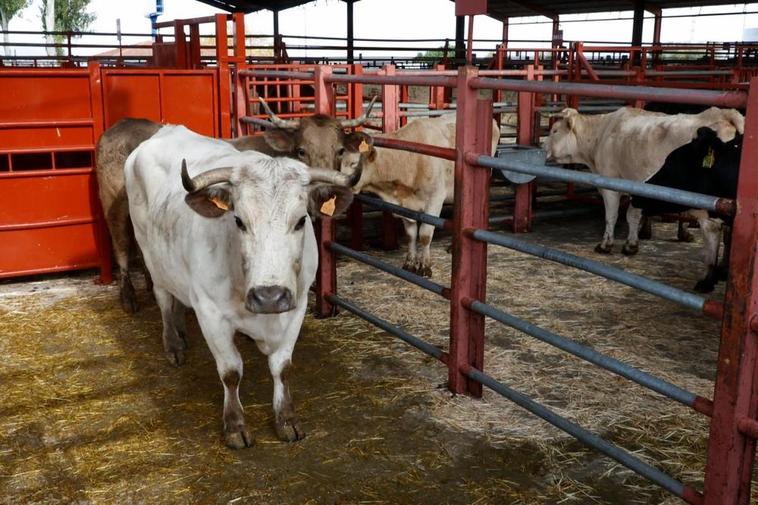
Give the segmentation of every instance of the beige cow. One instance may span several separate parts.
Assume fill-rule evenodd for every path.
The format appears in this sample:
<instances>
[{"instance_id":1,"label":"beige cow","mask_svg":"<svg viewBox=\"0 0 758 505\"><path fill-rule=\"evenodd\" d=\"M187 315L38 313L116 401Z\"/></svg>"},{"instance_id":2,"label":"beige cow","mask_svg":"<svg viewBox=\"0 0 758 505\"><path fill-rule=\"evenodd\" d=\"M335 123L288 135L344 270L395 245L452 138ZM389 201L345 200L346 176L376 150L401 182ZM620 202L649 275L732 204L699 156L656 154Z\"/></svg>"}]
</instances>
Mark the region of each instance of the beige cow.
<instances>
[{"instance_id":1,"label":"beige cow","mask_svg":"<svg viewBox=\"0 0 758 505\"><path fill-rule=\"evenodd\" d=\"M453 202L454 172L454 162L442 159L394 149L374 148L369 137L363 134L370 146L367 152L361 153L355 143L347 146L349 152L343 157L341 171L350 176L362 168L361 178L353 188L354 192L367 192L376 194L384 201L439 217L443 204ZM455 147L456 131L455 114L447 114L439 117L418 119L392 133L376 136L451 148ZM402 218L408 239L408 249L403 269L428 277L432 275L430 249L434 227L428 224L418 224L414 220ZM499 129L493 119L492 134L492 150L493 154L499 139ZM422 249L417 251L417 241Z\"/></svg>"},{"instance_id":2,"label":"beige cow","mask_svg":"<svg viewBox=\"0 0 758 505\"><path fill-rule=\"evenodd\" d=\"M727 141L744 132L744 118L737 110L712 107L698 114L683 114L669 115L627 107L607 114L595 115L584 115L571 108L562 111L562 119L554 124L544 146L548 159L560 163L576 163L586 165L592 172L600 175L644 182L651 178L664 164L667 157L674 150L688 143L696 137L698 128L707 127L715 131L722 141ZM605 208L605 229L602 241L594 248L598 253L611 253L621 193L600 188ZM635 254L638 250L638 235L641 211L629 205L626 215L630 230L622 252L626 254ZM690 211L701 222L704 232L721 225L709 219L706 211Z\"/></svg>"}]
</instances>

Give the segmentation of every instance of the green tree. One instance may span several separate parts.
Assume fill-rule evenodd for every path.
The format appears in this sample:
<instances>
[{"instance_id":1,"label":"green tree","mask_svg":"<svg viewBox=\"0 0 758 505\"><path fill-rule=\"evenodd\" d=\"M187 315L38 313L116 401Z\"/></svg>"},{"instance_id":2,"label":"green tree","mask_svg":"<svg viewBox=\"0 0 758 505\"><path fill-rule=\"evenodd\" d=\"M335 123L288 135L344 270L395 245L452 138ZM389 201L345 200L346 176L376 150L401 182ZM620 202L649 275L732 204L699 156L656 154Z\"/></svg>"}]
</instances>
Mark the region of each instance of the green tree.
<instances>
[{"instance_id":1,"label":"green tree","mask_svg":"<svg viewBox=\"0 0 758 505\"><path fill-rule=\"evenodd\" d=\"M45 31L78 32L85 31L95 19L95 15L87 12L86 10L91 0L43 0L40 8L40 12L43 23L43 28ZM56 35L51 38L50 36L45 37L49 44L52 41L58 44L62 43L65 38L61 35ZM59 47L54 50L58 57L62 55L63 49ZM55 19L52 28L50 26L51 19ZM50 49L47 54L51 54Z\"/></svg>"},{"instance_id":2,"label":"green tree","mask_svg":"<svg viewBox=\"0 0 758 505\"><path fill-rule=\"evenodd\" d=\"M28 6L29 0L0 0L0 28L3 32L3 39L4 43L8 44L9 40L9 21L21 11ZM7 45L3 46L3 53L6 55L10 55L10 50Z\"/></svg>"}]
</instances>

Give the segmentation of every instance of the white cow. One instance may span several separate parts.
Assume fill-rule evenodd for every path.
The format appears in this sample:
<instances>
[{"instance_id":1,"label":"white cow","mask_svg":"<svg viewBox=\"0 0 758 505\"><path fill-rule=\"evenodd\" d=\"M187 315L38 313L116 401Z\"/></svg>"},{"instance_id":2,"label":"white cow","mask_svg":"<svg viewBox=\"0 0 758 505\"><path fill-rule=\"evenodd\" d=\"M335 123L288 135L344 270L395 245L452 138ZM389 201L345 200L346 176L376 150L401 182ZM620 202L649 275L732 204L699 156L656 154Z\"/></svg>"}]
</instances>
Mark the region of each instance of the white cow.
<instances>
[{"instance_id":1,"label":"white cow","mask_svg":"<svg viewBox=\"0 0 758 505\"><path fill-rule=\"evenodd\" d=\"M359 180L353 187L353 191L374 193L384 201L429 214L439 216L444 203L452 203L454 195L454 162L439 158L394 149L374 148L370 137L364 133L362 138L355 138L345 145L347 150L342 159L342 172L351 177L359 170L363 170ZM424 118L413 121L394 132L377 136L455 149L456 133L456 114L447 114L436 118ZM402 218L408 239L408 250L403 268L427 277L432 276L430 246L435 228L427 223L418 225L415 220ZM493 119L491 141L493 153L499 140L499 128ZM362 153L360 147L359 140L366 141ZM417 236L422 250L417 252Z\"/></svg>"},{"instance_id":2,"label":"white cow","mask_svg":"<svg viewBox=\"0 0 758 505\"><path fill-rule=\"evenodd\" d=\"M583 115L570 108L563 110L561 119L554 124L544 146L548 159L561 163L577 163L586 165L593 173L642 182L646 181L662 168L668 155L676 149L692 141L697 135L698 128L705 127L714 130L722 141L728 141L744 131L744 117L735 109L724 110L713 107L698 114L684 114L668 115L627 107L608 114L596 115ZM605 208L605 231L601 243L596 246L596 252L611 253L621 193L605 189L600 189ZM641 211L629 205L626 216L629 227L628 239L622 250L625 254L635 254L638 250L638 235ZM720 228L720 224L709 219L706 211L693 211L705 234Z\"/></svg>"},{"instance_id":3,"label":"white cow","mask_svg":"<svg viewBox=\"0 0 758 505\"><path fill-rule=\"evenodd\" d=\"M338 171L312 170L301 162L285 158L273 158L257 152L240 152L226 142L201 136L181 126L165 126L131 153L125 164L126 188L135 235L153 280L155 296L162 313L164 349L169 360L176 365L184 363L185 307L193 307L204 337L214 357L224 389L223 423L226 444L236 449L252 445L253 438L246 425L238 394L243 362L233 340L236 331L251 337L267 358L274 385L273 405L276 432L281 439L291 441L302 438L287 384L287 372L306 309L308 289L314 280L318 262L316 241L309 214L313 216L325 201L341 213L353 197L349 189L332 185L312 185L316 181L334 181Z\"/></svg>"}]
</instances>

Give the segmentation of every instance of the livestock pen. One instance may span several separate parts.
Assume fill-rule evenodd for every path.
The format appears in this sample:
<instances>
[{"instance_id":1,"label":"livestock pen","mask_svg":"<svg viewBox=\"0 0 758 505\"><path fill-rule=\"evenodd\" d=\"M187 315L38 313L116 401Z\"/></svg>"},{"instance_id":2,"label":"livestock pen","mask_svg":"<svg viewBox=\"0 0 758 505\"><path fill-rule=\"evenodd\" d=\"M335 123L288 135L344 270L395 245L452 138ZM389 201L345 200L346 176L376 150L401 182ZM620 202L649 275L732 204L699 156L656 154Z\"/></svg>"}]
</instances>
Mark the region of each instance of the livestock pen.
<instances>
[{"instance_id":1,"label":"livestock pen","mask_svg":"<svg viewBox=\"0 0 758 505\"><path fill-rule=\"evenodd\" d=\"M708 300L687 292L697 245L653 241L635 258L609 258L606 265L584 257L596 237L593 222L561 216L546 221L527 237L486 232L489 168L545 176L547 168L484 155L492 103L480 97L480 88L518 92L518 104L533 104L537 94L600 96L634 100L657 99L747 107L747 139L758 134L758 81L747 92L687 91L619 85L576 84L488 78L467 66L454 75L434 73L363 75L354 67L258 68L231 61L236 68L173 70L99 68L63 71L79 78L71 102L90 104L90 109L65 110L67 118L29 117L15 123L3 116L3 130L21 144L3 152L9 162L0 175L2 183L24 176L66 204L90 202L91 208L64 208L61 213L87 212L86 221L61 221L43 216L31 230L85 225L88 243L73 233L56 238L41 268L24 248L9 257L28 260L34 267L11 265L9 275L93 267L107 255L97 252L97 205L91 203L91 156L72 168L57 154L74 145L89 155L100 130L120 116L148 111L159 121L198 122L195 128L215 137L245 130L253 101L248 79L272 79L275 86L313 84L313 111L334 114L340 100L354 117L363 99L339 100L362 84L378 84L385 92L383 126L399 119L390 96L406 84L456 89L459 133L455 151L376 140L378 145L455 159L457 187L453 219L433 218L361 197L362 204L431 223L451 233L436 240L433 252L439 272L430 280L394 268L395 252L361 252L336 241L336 221L322 220L319 230L321 267L313 298L317 318L308 318L294 356L293 392L309 436L294 446L278 442L266 425L270 412L265 364L249 342L239 342L254 387L241 399L258 437L256 448L231 453L217 440L218 378L198 328L191 322L188 366L173 370L161 357L159 313L151 303L135 318L121 313L113 286L92 286L89 274L5 282L0 287L0 349L3 354L0 432L0 489L6 502L425 503L673 503L676 495L691 503L748 503L756 432L755 233L756 206L755 143L746 141L739 195L734 202L661 192L642 184L625 185L623 190L674 198L735 215L735 238L728 285ZM25 84L46 91L30 110L41 111L54 100L54 86L41 71ZM565 171L551 171L548 176L600 185L625 184ZM524 407L614 459L601 458L519 407ZM189 108L176 99L190 84L208 98ZM650 391L562 353L561 348L656 391ZM86 178L76 192L55 181L67 173ZM51 166L13 164L41 150ZM21 197L6 208L6 217L16 219L29 202ZM417 355L385 338L390 332L426 352ZM59 262L73 256L65 246L87 251L87 262ZM6 236L38 217L0 229ZM526 144L534 142L533 129L520 125ZM618 465L640 472L666 492ZM399 276L387 278L364 262ZM77 128L74 142L65 128ZM349 313L367 318L378 330ZM452 260L443 250L452 243Z\"/></svg>"}]
</instances>

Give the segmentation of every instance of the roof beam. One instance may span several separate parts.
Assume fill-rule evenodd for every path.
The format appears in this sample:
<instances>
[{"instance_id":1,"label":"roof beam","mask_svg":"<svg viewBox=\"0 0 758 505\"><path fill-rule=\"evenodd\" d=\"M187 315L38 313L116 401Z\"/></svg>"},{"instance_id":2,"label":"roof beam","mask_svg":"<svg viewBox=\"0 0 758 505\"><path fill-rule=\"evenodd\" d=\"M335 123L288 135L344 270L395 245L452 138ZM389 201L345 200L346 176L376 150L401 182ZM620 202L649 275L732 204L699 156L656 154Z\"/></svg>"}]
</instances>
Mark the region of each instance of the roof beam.
<instances>
[{"instance_id":1,"label":"roof beam","mask_svg":"<svg viewBox=\"0 0 758 505\"><path fill-rule=\"evenodd\" d=\"M537 14L554 20L558 18L558 13L544 8L531 2L527 0L508 0L509 3L517 5L533 12Z\"/></svg>"}]
</instances>

